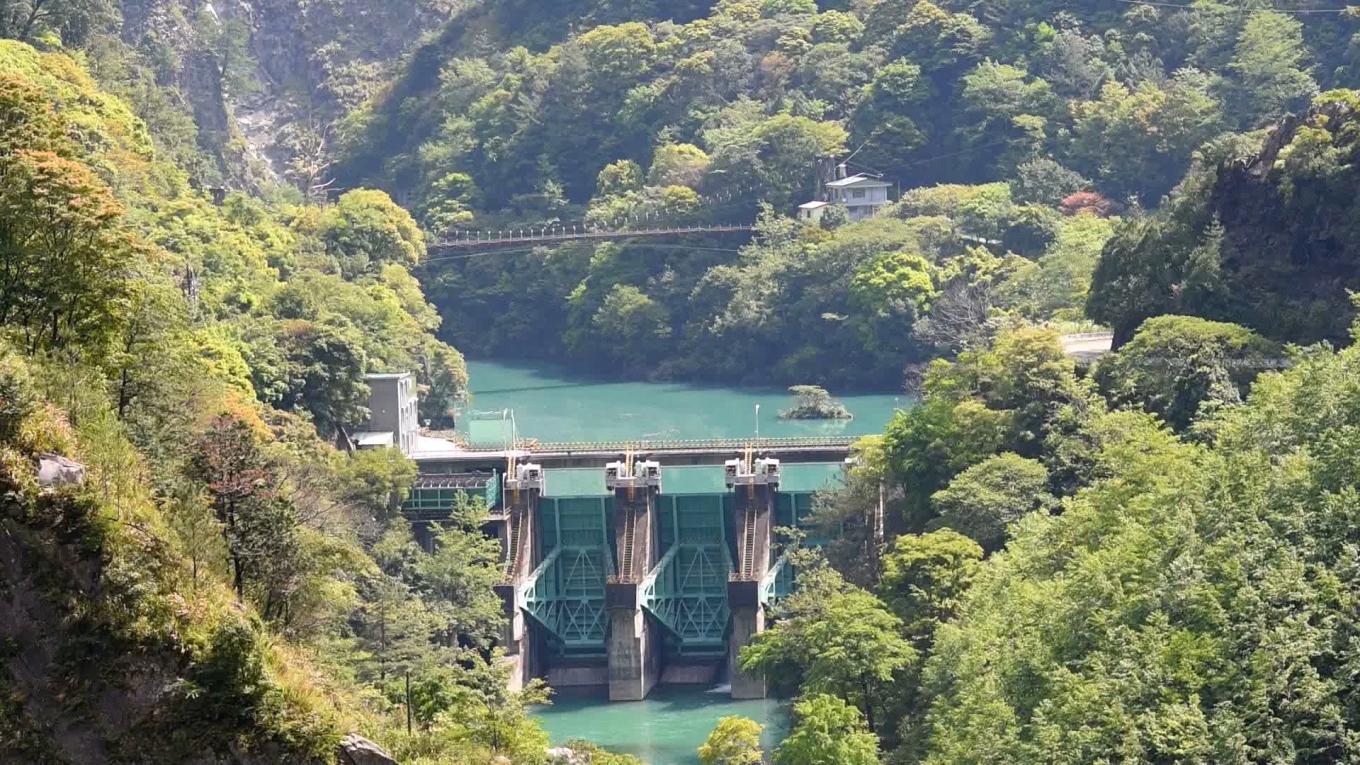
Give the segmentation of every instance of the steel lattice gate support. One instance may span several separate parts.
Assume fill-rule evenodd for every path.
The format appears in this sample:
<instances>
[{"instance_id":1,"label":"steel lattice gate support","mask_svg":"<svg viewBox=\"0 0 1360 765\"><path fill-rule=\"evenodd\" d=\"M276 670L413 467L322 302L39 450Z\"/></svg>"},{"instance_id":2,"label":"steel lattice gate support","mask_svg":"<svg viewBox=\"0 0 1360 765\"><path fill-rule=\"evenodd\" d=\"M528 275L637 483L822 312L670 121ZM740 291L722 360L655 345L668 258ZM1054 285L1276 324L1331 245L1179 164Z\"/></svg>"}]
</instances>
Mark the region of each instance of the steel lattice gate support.
<instances>
[{"instance_id":1,"label":"steel lattice gate support","mask_svg":"<svg viewBox=\"0 0 1360 765\"><path fill-rule=\"evenodd\" d=\"M644 593L644 607L666 628L666 653L673 657L717 657L725 652L725 636L729 617L727 583L732 567L727 532L731 503L728 495L716 494L663 496L659 497L661 549L666 551Z\"/></svg>"},{"instance_id":2,"label":"steel lattice gate support","mask_svg":"<svg viewBox=\"0 0 1360 765\"><path fill-rule=\"evenodd\" d=\"M612 558L608 541L607 498L543 498L540 503L540 543L544 558L525 583L523 601L528 612L547 634L552 651L559 657L603 656L607 626L605 584L612 571Z\"/></svg>"}]
</instances>

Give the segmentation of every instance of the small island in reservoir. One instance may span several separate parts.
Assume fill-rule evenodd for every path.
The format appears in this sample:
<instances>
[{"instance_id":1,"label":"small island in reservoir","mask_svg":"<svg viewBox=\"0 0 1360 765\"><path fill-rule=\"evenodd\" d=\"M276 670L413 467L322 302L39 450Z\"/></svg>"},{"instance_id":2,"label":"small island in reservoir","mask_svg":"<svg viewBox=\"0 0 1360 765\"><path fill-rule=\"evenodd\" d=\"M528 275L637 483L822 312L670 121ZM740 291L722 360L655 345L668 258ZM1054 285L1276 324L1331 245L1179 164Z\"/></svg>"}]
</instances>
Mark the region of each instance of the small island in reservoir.
<instances>
[{"instance_id":1,"label":"small island in reservoir","mask_svg":"<svg viewBox=\"0 0 1360 765\"><path fill-rule=\"evenodd\" d=\"M816 385L797 385L789 387L789 392L795 396L795 401L793 406L780 412L780 418L802 420L825 419L845 420L854 418L851 412L840 402L832 397L826 389Z\"/></svg>"}]
</instances>

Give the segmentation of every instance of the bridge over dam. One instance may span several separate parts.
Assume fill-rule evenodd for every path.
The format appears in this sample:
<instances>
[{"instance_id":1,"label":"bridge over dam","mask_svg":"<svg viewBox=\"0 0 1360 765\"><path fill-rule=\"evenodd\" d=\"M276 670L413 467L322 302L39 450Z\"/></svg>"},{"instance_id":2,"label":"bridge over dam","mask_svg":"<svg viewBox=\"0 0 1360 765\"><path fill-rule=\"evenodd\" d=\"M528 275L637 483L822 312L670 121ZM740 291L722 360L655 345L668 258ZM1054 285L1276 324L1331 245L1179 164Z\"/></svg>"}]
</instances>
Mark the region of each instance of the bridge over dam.
<instances>
[{"instance_id":1,"label":"bridge over dam","mask_svg":"<svg viewBox=\"0 0 1360 765\"><path fill-rule=\"evenodd\" d=\"M853 438L782 439L533 444L483 451L460 448L426 449L411 454L421 467L418 482L402 510L418 529L447 518L459 494L483 496L491 510L486 530L501 541L503 581L496 587L508 620L501 640L517 686L541 676L553 686L608 685L610 700L643 700L657 683L692 684L730 680L733 698L763 698L765 679L738 671L736 653L765 627L768 607L791 590L794 573L772 533L776 527L806 525L816 492L839 485L852 450Z\"/></svg>"}]
</instances>

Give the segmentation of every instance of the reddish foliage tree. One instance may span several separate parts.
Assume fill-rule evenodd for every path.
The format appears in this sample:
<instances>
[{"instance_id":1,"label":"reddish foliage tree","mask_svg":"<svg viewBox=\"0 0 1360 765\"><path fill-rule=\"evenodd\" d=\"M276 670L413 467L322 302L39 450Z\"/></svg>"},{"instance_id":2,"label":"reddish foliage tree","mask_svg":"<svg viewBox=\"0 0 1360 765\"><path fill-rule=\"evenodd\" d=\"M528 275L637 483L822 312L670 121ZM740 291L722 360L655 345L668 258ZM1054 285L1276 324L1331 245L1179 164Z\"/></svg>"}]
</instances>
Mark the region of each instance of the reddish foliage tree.
<instances>
[{"instance_id":1,"label":"reddish foliage tree","mask_svg":"<svg viewBox=\"0 0 1360 765\"><path fill-rule=\"evenodd\" d=\"M1114 203L1103 195L1095 192L1081 191L1065 197L1060 204L1061 212L1067 216L1074 216L1085 211L1089 211L1102 218L1108 218L1114 211Z\"/></svg>"}]
</instances>

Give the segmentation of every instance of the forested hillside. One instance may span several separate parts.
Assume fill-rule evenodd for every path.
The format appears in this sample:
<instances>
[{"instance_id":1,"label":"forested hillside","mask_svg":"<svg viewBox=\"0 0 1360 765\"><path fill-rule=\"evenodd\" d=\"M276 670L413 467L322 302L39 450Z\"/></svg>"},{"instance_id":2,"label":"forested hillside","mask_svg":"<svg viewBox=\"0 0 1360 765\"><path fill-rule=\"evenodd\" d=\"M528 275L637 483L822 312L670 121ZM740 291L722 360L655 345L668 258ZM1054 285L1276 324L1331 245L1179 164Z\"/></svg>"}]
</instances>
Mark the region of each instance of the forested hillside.
<instances>
[{"instance_id":1,"label":"forested hillside","mask_svg":"<svg viewBox=\"0 0 1360 765\"><path fill-rule=\"evenodd\" d=\"M1120 342L1128 338L1144 319L1163 313L1191 314L1243 324L1282 341L1347 343L1354 313L1349 293L1359 288L1355 159L1360 150L1357 132L1360 102L1354 90L1323 94L1312 109L1276 127L1265 140L1226 139L1205 148L1182 189L1160 213L1120 229L1102 256L1088 310L1092 318L1114 328Z\"/></svg>"},{"instance_id":2,"label":"forested hillside","mask_svg":"<svg viewBox=\"0 0 1360 765\"><path fill-rule=\"evenodd\" d=\"M406 762L486 762L498 754L537 763L547 742L523 712L539 691L510 694L492 649L499 627L497 545L481 535L481 505L461 507L431 553L415 545L410 528L392 509L414 480L415 466L395 450L346 455L331 445L367 413L366 371L418 370L429 418L439 420L466 388L462 356L431 335L440 322L409 270L425 256L424 236L410 217L381 192L352 191L325 208L231 194L216 203L161 154L128 103L101 90L73 55L0 40L0 489L0 761L31 763L332 763L344 736L374 736Z\"/></svg>"},{"instance_id":3,"label":"forested hillside","mask_svg":"<svg viewBox=\"0 0 1360 765\"><path fill-rule=\"evenodd\" d=\"M1283 13L1229 4L902 2L815 3L810 0L726 0L703 18L579 27L553 47L510 47L516 27L529 37L548 12L503 18L501 43L472 44L460 23L415 53L394 82L344 123L338 177L402 191L420 222L436 234L583 221L604 227L639 218L676 223L754 221L765 204L780 219L813 196L817 156L849 157L849 170L878 172L903 190L903 203L876 221L838 230L835 215L818 230L771 223L749 247L723 237L650 245L640 242L456 257L430 264L425 278L454 343L479 355L546 355L625 375L897 387L905 367L957 349L965 339L951 325L1004 311L1046 321L1079 319L1096 253L1115 227L1089 218L1139 217L1178 184L1199 147L1224 134L1260 129L1330 88L1357 85L1351 42L1360 22L1319 2ZM714 348L738 348L752 364L714 362ZM852 368L827 362L848 352L863 362ZM591 23L611 18L598 8Z\"/></svg>"}]
</instances>

